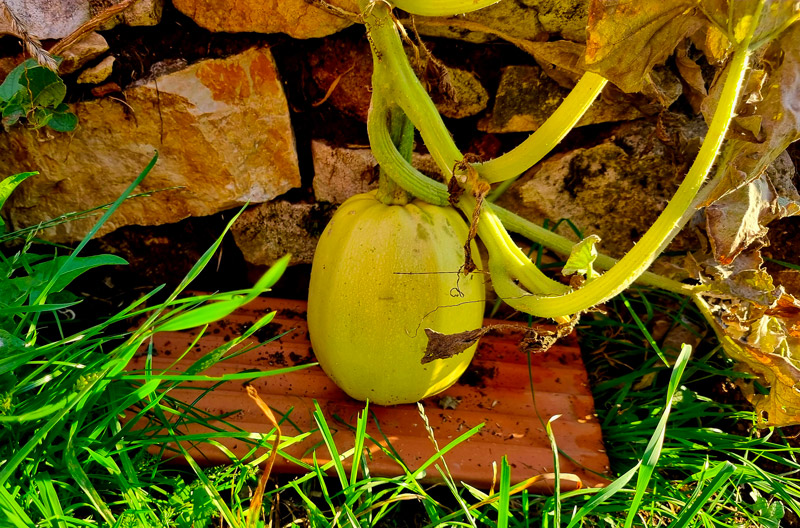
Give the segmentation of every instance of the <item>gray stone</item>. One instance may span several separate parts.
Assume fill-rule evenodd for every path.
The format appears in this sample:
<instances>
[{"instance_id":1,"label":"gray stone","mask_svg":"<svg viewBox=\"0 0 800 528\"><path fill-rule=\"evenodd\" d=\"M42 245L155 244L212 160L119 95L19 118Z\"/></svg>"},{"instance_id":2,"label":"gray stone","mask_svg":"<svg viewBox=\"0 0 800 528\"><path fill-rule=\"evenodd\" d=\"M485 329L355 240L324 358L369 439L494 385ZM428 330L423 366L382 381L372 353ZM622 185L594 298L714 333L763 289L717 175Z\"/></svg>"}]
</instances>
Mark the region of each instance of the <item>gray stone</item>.
<instances>
[{"instance_id":1,"label":"gray stone","mask_svg":"<svg viewBox=\"0 0 800 528\"><path fill-rule=\"evenodd\" d=\"M79 84L98 84L106 80L112 73L115 60L115 56L109 55L96 65L81 72L76 81Z\"/></svg>"},{"instance_id":2,"label":"gray stone","mask_svg":"<svg viewBox=\"0 0 800 528\"><path fill-rule=\"evenodd\" d=\"M436 107L443 116L456 119L473 116L484 110L488 104L489 94L478 79L472 73L462 69L454 68L448 68L450 82L455 94L455 99L446 99L436 102Z\"/></svg>"},{"instance_id":3,"label":"gray stone","mask_svg":"<svg viewBox=\"0 0 800 528\"><path fill-rule=\"evenodd\" d=\"M321 202L342 203L348 198L356 194L366 192L378 187L378 169L377 162L368 148L353 148L335 147L322 140L313 140L311 146L314 168L313 188L316 199ZM429 154L423 154L413 153L412 158L412 164L422 172L435 178L439 175L435 162Z\"/></svg>"},{"instance_id":4,"label":"gray stone","mask_svg":"<svg viewBox=\"0 0 800 528\"><path fill-rule=\"evenodd\" d=\"M311 144L314 172L313 186L315 197L318 201L334 203L342 203L348 198L353 195L369 191L377 187L377 182L378 171L376 162L370 150L365 148L358 149L352 148L336 148L321 140L314 140Z\"/></svg>"},{"instance_id":5,"label":"gray stone","mask_svg":"<svg viewBox=\"0 0 800 528\"><path fill-rule=\"evenodd\" d=\"M84 38L65 50L62 55L62 61L59 66L59 73L64 74L72 73L80 69L88 62L100 56L108 50L109 46L105 38L97 32L91 32Z\"/></svg>"},{"instance_id":6,"label":"gray stone","mask_svg":"<svg viewBox=\"0 0 800 528\"><path fill-rule=\"evenodd\" d=\"M311 264L318 239L336 209L330 205L320 204L294 203L283 201L274 201L257 205L244 212L233 226L232 231L236 243L249 263L256 265L271 265L278 259L288 253L292 254L291 264Z\"/></svg>"},{"instance_id":7,"label":"gray stone","mask_svg":"<svg viewBox=\"0 0 800 528\"><path fill-rule=\"evenodd\" d=\"M491 114L479 122L478 129L494 133L536 131L561 103L569 92L537 66L518 65L504 67ZM609 95L601 94L575 126L637 119L643 115L630 99L619 98L611 101ZM677 80L677 94L673 85L669 84L669 91L664 93L672 97L670 103L680 95L680 84Z\"/></svg>"},{"instance_id":8,"label":"gray stone","mask_svg":"<svg viewBox=\"0 0 800 528\"><path fill-rule=\"evenodd\" d=\"M99 233L103 234L123 225L156 225L174 222L190 216L205 216L248 202L265 202L301 184L287 101L271 53L267 48L254 48L228 58L204 60L174 72L157 76L124 90L124 102L109 98L82 102L71 107L80 120L76 131L67 135L16 127L0 136L0 174L39 171L39 175L28 179L12 195L3 210L14 228L37 224L68 212L84 210L114 201L141 171L158 149L160 161L136 192L168 190L125 201ZM95 223L95 217L59 225L39 234L53 241L70 242L82 238Z\"/></svg>"},{"instance_id":9,"label":"gray stone","mask_svg":"<svg viewBox=\"0 0 800 528\"><path fill-rule=\"evenodd\" d=\"M588 15L588 0L524 0L522 1L502 1L480 10L449 18L429 17L415 17L417 27L421 34L428 36L454 38L477 43L485 42L499 37L503 38L537 40L547 40L548 35L557 36L576 41L586 41L585 31Z\"/></svg>"},{"instance_id":10,"label":"gray stone","mask_svg":"<svg viewBox=\"0 0 800 528\"><path fill-rule=\"evenodd\" d=\"M69 35L105 8L120 3L119 0L110 0L106 2L86 0L6 0L6 3L13 13L22 21L29 33L40 39L60 39ZM163 7L163 0L140 0L127 8L124 12L108 21L101 29L108 29L121 22L134 26L151 26L159 23ZM7 31L10 23L0 16L0 33Z\"/></svg>"}]
</instances>

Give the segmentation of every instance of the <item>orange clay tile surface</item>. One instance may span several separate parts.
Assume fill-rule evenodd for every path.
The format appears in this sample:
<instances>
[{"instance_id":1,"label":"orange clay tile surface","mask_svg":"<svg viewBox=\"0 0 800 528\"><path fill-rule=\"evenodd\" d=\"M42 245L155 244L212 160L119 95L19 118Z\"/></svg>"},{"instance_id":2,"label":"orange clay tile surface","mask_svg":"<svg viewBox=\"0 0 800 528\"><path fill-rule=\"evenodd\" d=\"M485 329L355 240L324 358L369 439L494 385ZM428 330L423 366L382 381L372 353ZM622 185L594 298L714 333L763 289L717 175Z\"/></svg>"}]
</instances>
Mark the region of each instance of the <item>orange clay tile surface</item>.
<instances>
[{"instance_id":1,"label":"orange clay tile surface","mask_svg":"<svg viewBox=\"0 0 800 528\"><path fill-rule=\"evenodd\" d=\"M583 486L604 486L608 462L584 367L574 334L544 353L531 356L535 406L531 392L526 355L517 349L520 336L507 333L485 336L469 369L453 387L422 402L440 449L479 423L484 427L443 456L454 479L488 489L495 478L493 463L499 476L502 455L507 456L512 484L554 472L553 456L544 425L553 415L561 416L551 424L561 453L559 471L573 475L562 480L563 489L574 488L578 478ZM274 320L246 342L255 348L203 371L208 377L245 371L279 369L314 361L306 327L304 302L260 298L221 321L212 325L193 346L198 332L164 332L154 337L152 366L154 373L169 369L169 374L180 374L196 360L241 333L256 320L273 309L278 312ZM293 437L312 430L313 434L282 449L282 453L311 464L313 450L320 466L332 459L311 416L317 401L331 429L339 453L352 449L357 416L365 404L348 397L316 366L284 374L255 379L251 384L277 415L284 437ZM386 448L395 452L412 472L436 452L416 405L385 407L370 405L367 432L374 441L367 440L368 466L371 475L395 476L404 474L400 466L385 453ZM270 432L268 421L245 392L246 379L221 383L212 391L201 391L217 382L188 382L169 392L170 397L194 404L195 408L215 415L227 414L226 425L212 421L224 431ZM214 443L184 442L184 446L200 464L213 465L231 461L219 444L241 457L252 451L253 443L219 434ZM308 470L279 455L273 473L304 473ZM211 430L200 425L185 426L176 418L175 431L179 434L209 434ZM529 489L542 492L552 491L553 477L547 475ZM147 354L140 354L129 364L128 371L144 370ZM442 478L433 464L426 468L424 480L433 481ZM166 442L166 456L175 454L175 445ZM284 332L289 332L276 341L259 343ZM189 352L175 365L175 360L189 348ZM344 460L345 469L350 467L350 457ZM257 455L265 454L265 448L258 448Z\"/></svg>"}]
</instances>

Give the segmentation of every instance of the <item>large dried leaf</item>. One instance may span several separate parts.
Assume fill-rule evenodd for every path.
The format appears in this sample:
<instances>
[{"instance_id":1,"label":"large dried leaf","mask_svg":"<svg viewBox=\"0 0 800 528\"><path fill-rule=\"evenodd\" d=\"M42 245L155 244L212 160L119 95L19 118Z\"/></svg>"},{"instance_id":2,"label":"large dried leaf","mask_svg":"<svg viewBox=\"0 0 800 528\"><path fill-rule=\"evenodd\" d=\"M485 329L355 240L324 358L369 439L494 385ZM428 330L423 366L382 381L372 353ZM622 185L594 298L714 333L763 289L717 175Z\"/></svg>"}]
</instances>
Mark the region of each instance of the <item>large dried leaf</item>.
<instances>
[{"instance_id":1,"label":"large dried leaf","mask_svg":"<svg viewBox=\"0 0 800 528\"><path fill-rule=\"evenodd\" d=\"M794 169L789 155L785 152L761 177L738 189L724 196L706 208L706 228L716 260L723 264L730 264L741 252L766 235L768 223L777 219L797 214L800 210L800 195L792 183Z\"/></svg>"},{"instance_id":2,"label":"large dried leaf","mask_svg":"<svg viewBox=\"0 0 800 528\"><path fill-rule=\"evenodd\" d=\"M710 256L697 267L698 279L708 287L708 296L724 299L730 299L740 303L746 301L765 307L774 307L783 294L783 290L775 287L771 276L763 267L763 259L760 252L761 245L741 254L731 264L721 264Z\"/></svg>"},{"instance_id":3,"label":"large dried leaf","mask_svg":"<svg viewBox=\"0 0 800 528\"><path fill-rule=\"evenodd\" d=\"M702 102L708 94L706 84L700 67L689 55L687 49L688 46L678 47L676 55L676 66L681 77L686 86L684 92L692 107L695 113L700 113Z\"/></svg>"},{"instance_id":4,"label":"large dried leaf","mask_svg":"<svg viewBox=\"0 0 800 528\"><path fill-rule=\"evenodd\" d=\"M735 136L727 141L718 168L722 171L719 182L707 200L709 204L759 178L763 172L789 144L800 138L800 23L795 23L768 46L753 69L743 95L744 101L740 106L732 127ZM721 82L717 82L710 91L709 96L703 105L703 112L708 122L712 117L721 89Z\"/></svg>"},{"instance_id":5,"label":"large dried leaf","mask_svg":"<svg viewBox=\"0 0 800 528\"><path fill-rule=\"evenodd\" d=\"M753 373L761 385L769 388L769 394L760 394L752 380L737 380L745 396L755 407L759 427L782 426L800 424L800 349L800 301L785 293L774 307L767 309L751 306L746 310L734 310L732 305L719 305L711 308L715 329L727 354L739 364L739 368Z\"/></svg>"},{"instance_id":6,"label":"large dried leaf","mask_svg":"<svg viewBox=\"0 0 800 528\"><path fill-rule=\"evenodd\" d=\"M462 353L477 343L479 339L489 332L499 331L523 333L519 345L522 352L539 353L546 352L557 340L571 334L580 317L576 314L568 321L560 324L554 329L524 326L519 324L495 324L473 330L452 334L443 334L428 328L424 330L428 339L428 343L424 354L421 360L421 365L440 359L446 359Z\"/></svg>"},{"instance_id":7,"label":"large dried leaf","mask_svg":"<svg viewBox=\"0 0 800 528\"><path fill-rule=\"evenodd\" d=\"M693 0L595 0L590 3L587 33L586 64L590 70L604 76L625 92L638 92L648 83L650 72L654 66L663 63L681 41L704 26L705 20L697 9L697 2Z\"/></svg>"},{"instance_id":8,"label":"large dried leaf","mask_svg":"<svg viewBox=\"0 0 800 528\"><path fill-rule=\"evenodd\" d=\"M698 31L690 37L691 42L696 48L702 52L709 64L716 66L722 65L727 58L732 54L733 50L732 44L722 29L712 24L708 24L704 29Z\"/></svg>"}]
</instances>

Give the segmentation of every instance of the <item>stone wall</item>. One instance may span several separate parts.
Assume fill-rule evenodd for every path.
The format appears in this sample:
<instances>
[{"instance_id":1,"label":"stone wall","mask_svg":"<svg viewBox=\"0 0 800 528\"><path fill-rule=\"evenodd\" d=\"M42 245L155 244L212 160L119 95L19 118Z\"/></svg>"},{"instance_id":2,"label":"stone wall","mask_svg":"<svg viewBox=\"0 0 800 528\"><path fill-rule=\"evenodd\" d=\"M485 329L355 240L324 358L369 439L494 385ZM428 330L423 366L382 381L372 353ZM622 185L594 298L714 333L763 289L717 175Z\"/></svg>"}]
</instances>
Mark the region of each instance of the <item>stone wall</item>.
<instances>
[{"instance_id":1,"label":"stone wall","mask_svg":"<svg viewBox=\"0 0 800 528\"><path fill-rule=\"evenodd\" d=\"M69 49L61 66L73 112L80 118L77 130L65 134L17 126L0 135L0 175L39 170L9 200L3 213L13 228L34 225L72 211L90 209L113 201L158 151L159 163L137 191L144 194L125 203L100 233L104 250L142 252L146 244L130 243L130 237L164 242L187 231L167 227L202 217L226 215L249 203L232 231L240 256L229 250L225 258L242 258L252 266L264 266L290 251L296 264L310 263L317 238L337 204L376 185L376 165L368 149L365 127L370 95L371 53L362 27L323 11L303 0L215 2L195 0L141 0ZM567 139L547 159L517 181L499 202L538 223L566 218L584 234L597 233L603 238L601 249L616 256L626 252L656 218L679 183L704 134L705 124L683 92L687 84L670 63L656 70L653 86L638 94L625 94L610 85ZM492 158L513 147L543 122L575 83L575 73L555 67L553 56L579 53L585 38L587 0L505 0L490 8L450 19L417 18L415 25L428 49L448 69L456 97L435 91L431 93L461 149L481 159ZM8 5L46 45L66 36L109 4L95 0L61 2L9 0ZM47 229L40 235L55 242L73 243L84 237L95 221L91 218ZM23 58L15 38L0 39L0 77ZM413 163L433 176L437 171L420 142ZM332 2L347 11L356 9L352 0ZM783 164L786 179L792 180L793 163ZM566 222L558 232L576 237ZM677 245L693 243L685 236Z\"/></svg>"}]
</instances>

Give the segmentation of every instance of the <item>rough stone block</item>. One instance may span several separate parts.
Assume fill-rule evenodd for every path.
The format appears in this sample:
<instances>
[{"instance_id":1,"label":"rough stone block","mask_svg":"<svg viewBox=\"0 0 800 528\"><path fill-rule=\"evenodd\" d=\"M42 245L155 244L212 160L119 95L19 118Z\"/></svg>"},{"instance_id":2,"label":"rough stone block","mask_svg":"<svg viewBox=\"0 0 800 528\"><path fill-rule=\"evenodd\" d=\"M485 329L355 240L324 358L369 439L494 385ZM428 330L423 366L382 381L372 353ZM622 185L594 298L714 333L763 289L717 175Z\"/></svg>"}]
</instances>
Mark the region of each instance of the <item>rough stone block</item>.
<instances>
[{"instance_id":1,"label":"rough stone block","mask_svg":"<svg viewBox=\"0 0 800 528\"><path fill-rule=\"evenodd\" d=\"M160 152L158 164L135 192L163 191L125 201L101 231L101 235L126 224L155 225L174 222L187 217L212 214L247 202L264 202L300 185L298 162L286 99L271 53L267 48L252 48L238 55L222 59L205 60L189 66L146 79L124 90L124 98L91 100L71 106L80 120L76 132L63 134L17 127L0 136L0 173L11 174L27 171L40 171L17 189L3 209L14 227L34 225L72 211L80 211L114 201L147 164L156 151ZM43 236L61 243L82 239L97 219L92 218L59 225L44 232Z\"/></svg>"}]
</instances>

